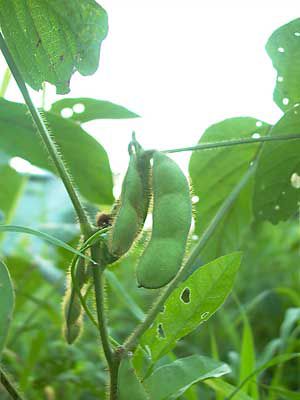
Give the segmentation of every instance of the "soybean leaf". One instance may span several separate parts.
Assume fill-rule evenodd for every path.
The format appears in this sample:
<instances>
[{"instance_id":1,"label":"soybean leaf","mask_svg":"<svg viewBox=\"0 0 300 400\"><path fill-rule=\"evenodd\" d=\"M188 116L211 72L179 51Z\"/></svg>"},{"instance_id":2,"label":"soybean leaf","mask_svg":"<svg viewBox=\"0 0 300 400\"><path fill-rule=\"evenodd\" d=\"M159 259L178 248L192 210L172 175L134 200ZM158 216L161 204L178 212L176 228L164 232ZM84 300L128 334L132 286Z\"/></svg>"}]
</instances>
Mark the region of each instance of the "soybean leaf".
<instances>
[{"instance_id":1,"label":"soybean leaf","mask_svg":"<svg viewBox=\"0 0 300 400\"><path fill-rule=\"evenodd\" d=\"M125 357L121 362L118 375L118 395L120 400L151 400L147 393L144 387L137 376L133 366L131 358Z\"/></svg>"},{"instance_id":2,"label":"soybean leaf","mask_svg":"<svg viewBox=\"0 0 300 400\"><path fill-rule=\"evenodd\" d=\"M112 189L113 184L111 171L107 154L102 146L92 137L85 132L78 124L51 113L45 113L43 114L57 144L64 157L64 159L77 187L83 196L91 202L98 204L111 204L113 200ZM0 148L11 157L18 156L27 160L38 167L49 170L54 173L58 173L52 163L48 158L48 155L34 127L31 119L27 114L27 109L25 105L0 99Z\"/></svg>"},{"instance_id":3,"label":"soybean leaf","mask_svg":"<svg viewBox=\"0 0 300 400\"><path fill-rule=\"evenodd\" d=\"M25 233L27 234L36 236L43 240L44 240L56 246L61 247L76 255L80 256L90 261L92 261L90 257L86 256L66 243L52 236L34 229L26 227L14 225L0 225L0 232L6 232Z\"/></svg>"},{"instance_id":4,"label":"soybean leaf","mask_svg":"<svg viewBox=\"0 0 300 400\"><path fill-rule=\"evenodd\" d=\"M41 89L43 81L47 81L55 85L59 94L64 94L70 91L69 85L72 74L77 71L83 75L91 75L97 70L99 62L100 46L107 34L108 28L107 15L104 9L93 0L48 0L40 1L36 0L28 2L27 0L0 0L0 26L9 48L26 82L35 90Z\"/></svg>"},{"instance_id":5,"label":"soybean leaf","mask_svg":"<svg viewBox=\"0 0 300 400\"><path fill-rule=\"evenodd\" d=\"M255 179L255 187L254 191L253 204L255 215L258 220L267 220L274 224L286 220L298 211L300 198L300 140L297 139L289 141L281 141L264 143L259 158ZM282 117L274 126L270 131L270 135L289 134L300 133L300 108L296 105Z\"/></svg>"},{"instance_id":6,"label":"soybean leaf","mask_svg":"<svg viewBox=\"0 0 300 400\"><path fill-rule=\"evenodd\" d=\"M180 286L174 290L166 302L163 310L157 317L152 326L145 333L142 337L141 343L150 351L153 361L158 359L168 352L176 345L176 341L191 332L199 325L208 320L217 310L222 305L232 288L236 274L241 262L241 253L236 252L219 258L202 267L196 271L185 281Z\"/></svg>"},{"instance_id":7,"label":"soybean leaf","mask_svg":"<svg viewBox=\"0 0 300 400\"><path fill-rule=\"evenodd\" d=\"M254 341L251 327L246 315L244 313L243 336L242 341L242 345L240 357L240 372L239 381L242 382L255 368L256 362ZM252 396L254 400L259 398L257 385L255 381L251 381L251 382L244 386L243 391L248 394Z\"/></svg>"},{"instance_id":8,"label":"soybean leaf","mask_svg":"<svg viewBox=\"0 0 300 400\"><path fill-rule=\"evenodd\" d=\"M89 98L66 98L58 101L52 104L50 111L57 114L61 114L62 110L69 109L73 112L69 119L82 123L97 119L117 119L136 118L140 116L122 106L106 101Z\"/></svg>"},{"instance_id":9,"label":"soybean leaf","mask_svg":"<svg viewBox=\"0 0 300 400\"><path fill-rule=\"evenodd\" d=\"M300 18L298 18L282 26L273 32L266 45L266 50L272 61L273 65L277 72L276 84L273 96L276 103L283 111L285 111L295 104L300 102L300 30Z\"/></svg>"},{"instance_id":10,"label":"soybean leaf","mask_svg":"<svg viewBox=\"0 0 300 400\"><path fill-rule=\"evenodd\" d=\"M13 287L9 273L7 268L5 264L0 260L0 357L5 344L12 316L14 305L14 292Z\"/></svg>"},{"instance_id":11,"label":"soybean leaf","mask_svg":"<svg viewBox=\"0 0 300 400\"><path fill-rule=\"evenodd\" d=\"M182 395L189 387L198 382L210 378L216 378L227 374L231 371L228 365L204 356L195 355L188 357L179 359L170 364L164 365L156 369L143 383L151 398L158 400L175 399Z\"/></svg>"},{"instance_id":12,"label":"soybean leaf","mask_svg":"<svg viewBox=\"0 0 300 400\"><path fill-rule=\"evenodd\" d=\"M191 157L189 168L194 194L200 200L195 204L196 218L195 233L200 236L205 230L221 205L248 169L251 163L256 157L261 144L248 144L250 145L235 146L204 151L194 151ZM251 201L253 186L252 179L241 192L234 204L224 217L216 231L201 255L202 259L207 262L217 257L239 249L252 220L252 206ZM198 143L211 142L266 135L269 129L269 125L251 117L241 117L228 119L213 125L207 129Z\"/></svg>"},{"instance_id":13,"label":"soybean leaf","mask_svg":"<svg viewBox=\"0 0 300 400\"><path fill-rule=\"evenodd\" d=\"M205 384L211 388L217 393L227 396L231 393L237 388L221 379L208 379L204 381L204 385ZM235 400L253 400L252 398L243 392L238 392L235 397Z\"/></svg>"},{"instance_id":14,"label":"soybean leaf","mask_svg":"<svg viewBox=\"0 0 300 400\"><path fill-rule=\"evenodd\" d=\"M15 209L20 195L24 186L26 178L18 173L12 168L8 165L0 165L0 208L3 212L5 216L5 221L9 221L11 218Z\"/></svg>"}]
</instances>

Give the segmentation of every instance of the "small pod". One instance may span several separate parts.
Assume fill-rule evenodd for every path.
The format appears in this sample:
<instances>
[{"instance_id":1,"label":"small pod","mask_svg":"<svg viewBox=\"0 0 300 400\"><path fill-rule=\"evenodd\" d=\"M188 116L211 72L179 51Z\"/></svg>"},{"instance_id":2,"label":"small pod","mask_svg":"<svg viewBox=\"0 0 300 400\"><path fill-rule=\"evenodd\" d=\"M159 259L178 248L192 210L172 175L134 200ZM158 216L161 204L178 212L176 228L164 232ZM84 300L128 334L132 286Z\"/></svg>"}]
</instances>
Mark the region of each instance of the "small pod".
<instances>
[{"instance_id":1,"label":"small pod","mask_svg":"<svg viewBox=\"0 0 300 400\"><path fill-rule=\"evenodd\" d=\"M149 204L149 185L150 163L150 157L146 152L140 151L136 154L131 153L129 165L123 182L121 195L117 207L116 214L114 217L112 228L109 233L108 248L111 254L115 256L120 257L126 253L131 247L134 241L142 229L145 220L147 215Z\"/></svg>"},{"instance_id":2,"label":"small pod","mask_svg":"<svg viewBox=\"0 0 300 400\"><path fill-rule=\"evenodd\" d=\"M185 176L177 164L166 155L159 152L155 152L153 158L153 221L152 234L150 240L139 261L137 268L137 278L139 286L152 289L164 286L172 280L180 268L184 257L186 245L192 218L192 206L190 196L189 184Z\"/></svg>"},{"instance_id":3,"label":"small pod","mask_svg":"<svg viewBox=\"0 0 300 400\"><path fill-rule=\"evenodd\" d=\"M72 344L79 336L82 329L82 317L83 311L81 303L77 293L72 283L71 276L68 281L68 286L64 297L63 306L63 311L65 320L63 329L63 333L66 340L68 344ZM77 262L75 275L77 284L80 290L84 285L86 277L85 264L84 258L80 257Z\"/></svg>"}]
</instances>

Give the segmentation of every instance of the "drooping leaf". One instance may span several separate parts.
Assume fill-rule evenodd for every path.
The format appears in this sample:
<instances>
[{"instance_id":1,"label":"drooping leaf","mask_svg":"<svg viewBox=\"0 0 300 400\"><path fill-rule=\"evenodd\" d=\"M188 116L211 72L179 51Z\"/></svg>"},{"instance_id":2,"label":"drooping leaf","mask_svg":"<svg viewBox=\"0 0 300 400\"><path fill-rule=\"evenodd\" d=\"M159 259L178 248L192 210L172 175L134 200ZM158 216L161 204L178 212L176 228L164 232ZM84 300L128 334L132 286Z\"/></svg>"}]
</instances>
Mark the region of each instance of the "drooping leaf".
<instances>
[{"instance_id":1,"label":"drooping leaf","mask_svg":"<svg viewBox=\"0 0 300 400\"><path fill-rule=\"evenodd\" d=\"M282 26L273 32L266 45L266 50L272 61L273 65L277 72L276 86L274 92L274 100L279 107L284 111L288 110L292 106L300 102L300 25L300 18L298 18Z\"/></svg>"},{"instance_id":2,"label":"drooping leaf","mask_svg":"<svg viewBox=\"0 0 300 400\"><path fill-rule=\"evenodd\" d=\"M125 357L121 362L118 375L118 398L121 400L151 400L147 393L144 387L138 378L132 364L132 360L128 357Z\"/></svg>"},{"instance_id":3,"label":"drooping leaf","mask_svg":"<svg viewBox=\"0 0 300 400\"><path fill-rule=\"evenodd\" d=\"M141 343L151 352L153 362L170 351L176 344L179 339L191 332L199 325L209 319L223 303L230 292L232 288L236 274L241 262L241 253L234 253L219 258L202 267L196 271L185 281L180 286L175 289L166 302L163 311L158 315L153 324L145 333L142 337Z\"/></svg>"},{"instance_id":4,"label":"drooping leaf","mask_svg":"<svg viewBox=\"0 0 300 400\"><path fill-rule=\"evenodd\" d=\"M189 357L178 359L170 364L164 365L156 369L143 383L150 395L150 398L158 400L175 399L182 395L189 387L198 382L210 378L216 378L225 375L231 371L228 365L204 356L194 355Z\"/></svg>"},{"instance_id":5,"label":"drooping leaf","mask_svg":"<svg viewBox=\"0 0 300 400\"><path fill-rule=\"evenodd\" d=\"M193 192L199 199L195 205L196 217L195 234L200 236L205 230L223 202L243 176L257 155L260 144L249 144L240 146L236 146L200 151L194 151L190 161L189 170L192 181ZM202 253L201 256L206 262L232 251L238 250L252 220L252 210L251 199L253 187L251 179L221 222L215 233ZM266 135L269 129L269 125L250 117L228 119L209 127L201 138L199 143L211 142L253 137Z\"/></svg>"},{"instance_id":6,"label":"drooping leaf","mask_svg":"<svg viewBox=\"0 0 300 400\"><path fill-rule=\"evenodd\" d=\"M259 220L267 220L274 224L286 220L297 212L299 208L300 194L300 139L264 143L259 159L255 179L255 185L253 201L253 206L256 218ZM300 132L300 108L296 105L282 117L276 125L270 130L270 135L275 135L294 134Z\"/></svg>"},{"instance_id":7,"label":"drooping leaf","mask_svg":"<svg viewBox=\"0 0 300 400\"><path fill-rule=\"evenodd\" d=\"M25 233L27 234L36 236L43 240L47 241L48 242L55 246L61 247L76 255L80 256L90 261L91 261L91 258L85 255L79 251L75 249L66 243L65 243L57 238L40 231L27 227L20 226L14 225L0 225L0 232L6 232Z\"/></svg>"},{"instance_id":8,"label":"drooping leaf","mask_svg":"<svg viewBox=\"0 0 300 400\"><path fill-rule=\"evenodd\" d=\"M7 268L5 264L0 260L0 357L5 344L12 316L14 305L14 292L13 287L9 273Z\"/></svg>"},{"instance_id":9,"label":"drooping leaf","mask_svg":"<svg viewBox=\"0 0 300 400\"><path fill-rule=\"evenodd\" d=\"M136 118L140 116L122 106L106 101L89 98L64 98L52 104L50 111L57 114L61 114L62 110L67 109L71 110L72 114L69 118L80 123L82 123L97 119L119 119Z\"/></svg>"},{"instance_id":10,"label":"drooping leaf","mask_svg":"<svg viewBox=\"0 0 300 400\"><path fill-rule=\"evenodd\" d=\"M111 204L113 200L112 189L112 176L107 155L102 146L92 137L85 132L78 124L51 113L44 113L45 119L60 150L77 187L82 195L92 203L101 204ZM0 146L3 151L12 157L16 156L21 157L27 160L38 167L46 169L56 173L56 169L50 160L38 134L29 116L25 105L0 99Z\"/></svg>"},{"instance_id":11,"label":"drooping leaf","mask_svg":"<svg viewBox=\"0 0 300 400\"><path fill-rule=\"evenodd\" d=\"M69 84L72 74L77 71L84 75L93 74L98 68L101 43L107 35L108 26L107 15L104 9L94 0L33 0L29 2L25 0L0 0L0 26L9 48L26 82L35 90L41 89L43 81L47 81L55 85L59 94L69 93Z\"/></svg>"}]
</instances>

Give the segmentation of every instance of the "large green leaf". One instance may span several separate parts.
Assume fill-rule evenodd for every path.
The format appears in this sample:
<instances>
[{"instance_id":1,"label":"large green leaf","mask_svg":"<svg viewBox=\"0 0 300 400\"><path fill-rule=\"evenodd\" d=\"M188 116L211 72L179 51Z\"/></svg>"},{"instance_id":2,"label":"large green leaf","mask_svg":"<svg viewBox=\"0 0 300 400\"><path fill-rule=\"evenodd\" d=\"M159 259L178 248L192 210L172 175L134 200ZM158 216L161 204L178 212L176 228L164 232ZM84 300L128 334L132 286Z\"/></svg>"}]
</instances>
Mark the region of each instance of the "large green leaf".
<instances>
[{"instance_id":1,"label":"large green leaf","mask_svg":"<svg viewBox=\"0 0 300 400\"><path fill-rule=\"evenodd\" d=\"M273 32L266 45L266 49L272 61L273 65L277 72L276 86L274 92L274 99L276 103L281 109L285 111L295 104L300 102L300 18L298 18L282 26Z\"/></svg>"},{"instance_id":2,"label":"large green leaf","mask_svg":"<svg viewBox=\"0 0 300 400\"><path fill-rule=\"evenodd\" d=\"M14 305L14 295L13 286L10 277L9 273L5 264L0 261L0 356L4 347L8 332L12 316Z\"/></svg>"},{"instance_id":3,"label":"large green leaf","mask_svg":"<svg viewBox=\"0 0 300 400\"><path fill-rule=\"evenodd\" d=\"M118 396L119 400L150 400L149 396L146 391L144 387L137 376L132 363L132 361L128 356L121 361L121 363L118 374Z\"/></svg>"},{"instance_id":4,"label":"large green leaf","mask_svg":"<svg viewBox=\"0 0 300 400\"><path fill-rule=\"evenodd\" d=\"M255 215L258 220L268 220L274 224L287 219L298 211L300 198L300 139L294 139L296 140L269 142L264 144L260 155L255 178L255 186L253 203ZM270 135L294 134L300 132L300 108L296 105L282 117L276 125L270 130Z\"/></svg>"},{"instance_id":5,"label":"large green leaf","mask_svg":"<svg viewBox=\"0 0 300 400\"><path fill-rule=\"evenodd\" d=\"M189 357L179 359L170 364L164 365L156 369L143 383L150 395L150 399L160 400L175 399L182 395L189 387L198 382L210 378L216 378L228 373L231 371L228 365L204 356L194 355Z\"/></svg>"},{"instance_id":6,"label":"large green leaf","mask_svg":"<svg viewBox=\"0 0 300 400\"><path fill-rule=\"evenodd\" d=\"M51 113L45 113L44 116L55 140L71 174L77 187L83 196L91 202L98 204L111 204L113 200L112 189L112 175L107 154L101 145L92 137L85 132L78 124ZM0 146L2 150L12 157L17 156L22 157L38 167L46 169L56 173L56 169L49 159L48 155L30 118L27 114L27 110L25 105L0 99Z\"/></svg>"},{"instance_id":7,"label":"large green leaf","mask_svg":"<svg viewBox=\"0 0 300 400\"><path fill-rule=\"evenodd\" d=\"M191 332L199 325L209 319L223 303L230 292L232 288L236 274L241 262L241 253L234 253L219 258L202 267L196 271L185 281L180 286L174 290L166 302L163 310L157 317L153 324L145 333L142 338L142 345L146 346L150 350L153 362L171 350L179 339Z\"/></svg>"},{"instance_id":8,"label":"large green leaf","mask_svg":"<svg viewBox=\"0 0 300 400\"><path fill-rule=\"evenodd\" d=\"M193 151L190 162L189 170L192 181L194 195L199 197L199 201L195 204L196 218L195 233L200 236L205 230L223 202L243 176L257 155L260 144L248 144L246 145L229 147L210 150ZM242 191L236 201L220 223L216 231L201 255L206 262L232 251L238 250L245 234L249 228L252 218L252 208L251 201L253 184L251 180ZM269 129L269 125L251 117L239 117L225 120L209 127L200 139L199 143L222 141L261 135L266 135Z\"/></svg>"},{"instance_id":9,"label":"large green leaf","mask_svg":"<svg viewBox=\"0 0 300 400\"><path fill-rule=\"evenodd\" d=\"M106 37L108 28L107 15L104 9L94 0L30 0L0 0L0 26L13 57L27 83L36 90L41 89L43 81L47 81L55 85L59 94L69 93L69 84L72 74L77 70L83 75L89 75L95 72L98 67L101 42Z\"/></svg>"},{"instance_id":10,"label":"large green leaf","mask_svg":"<svg viewBox=\"0 0 300 400\"><path fill-rule=\"evenodd\" d=\"M136 118L140 116L134 113L122 106L112 103L108 101L98 100L90 98L64 98L52 104L50 111L57 114L61 114L62 111L66 109L70 112L70 119L82 123L97 119L117 119Z\"/></svg>"},{"instance_id":11,"label":"large green leaf","mask_svg":"<svg viewBox=\"0 0 300 400\"><path fill-rule=\"evenodd\" d=\"M2 166L0 162L0 210L2 210L5 216L5 222L9 221L16 206L18 199L23 187L24 181L25 183L26 178L18 173L12 168L8 164Z\"/></svg>"}]
</instances>

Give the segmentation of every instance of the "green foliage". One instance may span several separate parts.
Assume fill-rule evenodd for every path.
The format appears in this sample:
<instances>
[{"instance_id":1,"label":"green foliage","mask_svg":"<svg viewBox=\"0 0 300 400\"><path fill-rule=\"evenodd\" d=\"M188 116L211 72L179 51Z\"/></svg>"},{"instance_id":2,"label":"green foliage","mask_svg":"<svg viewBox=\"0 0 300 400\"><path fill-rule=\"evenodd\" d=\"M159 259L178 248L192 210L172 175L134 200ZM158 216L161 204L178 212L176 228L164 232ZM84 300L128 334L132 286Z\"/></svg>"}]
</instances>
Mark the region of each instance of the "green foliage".
<instances>
[{"instance_id":1,"label":"green foliage","mask_svg":"<svg viewBox=\"0 0 300 400\"><path fill-rule=\"evenodd\" d=\"M230 368L225 364L203 356L194 355L192 356L178 359L172 363L164 365L158 368L143 382L152 399L158 400L175 399L179 397L194 384L209 378L218 378L230 372Z\"/></svg>"},{"instance_id":2,"label":"green foliage","mask_svg":"<svg viewBox=\"0 0 300 400\"><path fill-rule=\"evenodd\" d=\"M112 189L112 176L107 155L104 149L95 139L90 136L79 126L73 122L51 113L44 113L45 119L49 125L53 136L74 179L75 184L82 195L91 202L98 204L111 204L113 200ZM52 172L57 173L56 169L48 158L45 148L39 138L31 120L27 113L26 106L22 104L10 102L0 98L0 127L1 131L0 142L1 150L11 157L17 156L25 159L37 166L48 170Z\"/></svg>"},{"instance_id":3,"label":"green foliage","mask_svg":"<svg viewBox=\"0 0 300 400\"><path fill-rule=\"evenodd\" d=\"M11 323L13 310L14 306L14 292L11 280L10 275L5 264L0 260L0 357L3 350L7 337L9 328Z\"/></svg>"},{"instance_id":4,"label":"green foliage","mask_svg":"<svg viewBox=\"0 0 300 400\"><path fill-rule=\"evenodd\" d=\"M272 61L273 65L277 72L276 86L274 92L274 100L279 107L285 112L291 108L295 104L300 102L300 70L299 66L300 44L300 18L298 18L282 26L273 32L266 45L266 49Z\"/></svg>"},{"instance_id":5,"label":"green foliage","mask_svg":"<svg viewBox=\"0 0 300 400\"><path fill-rule=\"evenodd\" d=\"M139 286L152 289L164 286L172 280L180 268L185 253L185 249L191 223L192 211L189 188L186 178L176 163L163 153L155 152L153 158L153 176L152 180L153 194L153 225L151 238L137 265L137 278Z\"/></svg>"},{"instance_id":6,"label":"green foliage","mask_svg":"<svg viewBox=\"0 0 300 400\"><path fill-rule=\"evenodd\" d=\"M213 315L226 299L232 288L236 274L241 262L241 253L234 253L229 255L219 258L202 267L195 272L173 292L166 302L163 309L156 319L152 327L148 329L142 338L142 344L147 347L150 351L153 361L157 360L172 349L175 345L176 341L194 330L200 324L206 321Z\"/></svg>"},{"instance_id":7,"label":"green foliage","mask_svg":"<svg viewBox=\"0 0 300 400\"><path fill-rule=\"evenodd\" d=\"M119 370L118 378L119 388L118 390L119 400L128 400L129 398L133 400L150 400L150 398L146 391L144 387L137 376L133 366L132 361L129 357L125 357L122 361Z\"/></svg>"},{"instance_id":8,"label":"green foliage","mask_svg":"<svg viewBox=\"0 0 300 400\"><path fill-rule=\"evenodd\" d=\"M50 112L61 115L62 110L67 109L72 109L72 114L69 119L79 122L81 124L90 121L98 119L119 119L136 118L140 116L122 106L112 103L108 101L98 100L90 98L64 98L53 103Z\"/></svg>"},{"instance_id":9,"label":"green foliage","mask_svg":"<svg viewBox=\"0 0 300 400\"><path fill-rule=\"evenodd\" d=\"M293 140L291 141L273 142L264 144L260 155L256 174L255 189L253 202L256 218L260 220L268 220L274 224L283 221L296 214L299 209L300 193L300 162L299 158L300 144L300 140ZM282 118L274 125L270 132L270 135L297 133L300 129L299 112L298 106L294 106L290 111L286 112Z\"/></svg>"},{"instance_id":10,"label":"green foliage","mask_svg":"<svg viewBox=\"0 0 300 400\"><path fill-rule=\"evenodd\" d=\"M215 149L211 151L193 151L190 161L189 170L192 181L194 195L199 198L194 207L196 223L195 233L199 236L203 233L219 208L235 186L241 179L257 156L261 144L252 144L241 146L237 146ZM253 186L253 182L248 183L223 219L202 254L203 261L209 261L217 257L239 249L253 219L251 201ZM269 125L254 118L246 117L228 119L213 125L207 129L198 143L210 143L241 138L250 138L254 135L265 136L270 129Z\"/></svg>"},{"instance_id":11,"label":"green foliage","mask_svg":"<svg viewBox=\"0 0 300 400\"><path fill-rule=\"evenodd\" d=\"M0 0L0 26L12 54L26 82L36 90L41 89L43 81L47 81L57 86L57 93L62 94L69 92L69 83L72 75L76 70L83 75L89 75L94 73L98 67L101 41L106 37L108 28L107 14L104 9L93 0L47 0L41 1L35 0L29 3L25 0Z\"/></svg>"}]
</instances>

